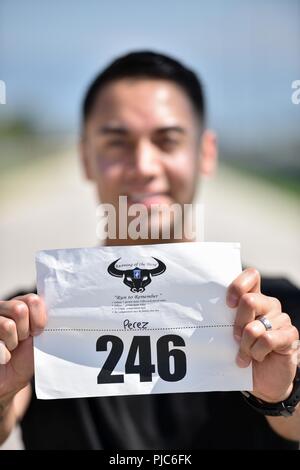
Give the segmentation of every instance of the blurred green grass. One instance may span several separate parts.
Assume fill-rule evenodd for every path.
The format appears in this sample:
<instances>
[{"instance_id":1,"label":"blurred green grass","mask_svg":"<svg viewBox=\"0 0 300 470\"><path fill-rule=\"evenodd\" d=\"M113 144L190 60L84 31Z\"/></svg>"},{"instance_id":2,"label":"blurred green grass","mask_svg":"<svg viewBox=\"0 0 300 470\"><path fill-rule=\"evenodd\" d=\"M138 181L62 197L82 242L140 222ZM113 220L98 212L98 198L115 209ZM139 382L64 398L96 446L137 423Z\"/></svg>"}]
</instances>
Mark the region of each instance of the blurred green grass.
<instances>
[{"instance_id":1,"label":"blurred green grass","mask_svg":"<svg viewBox=\"0 0 300 470\"><path fill-rule=\"evenodd\" d=\"M296 169L281 168L275 168L271 170L261 167L255 167L244 164L243 165L239 162L230 162L226 161L226 167L237 173L250 178L255 179L260 182L273 187L273 188L283 192L295 198L300 199L300 170Z\"/></svg>"},{"instance_id":2,"label":"blurred green grass","mask_svg":"<svg viewBox=\"0 0 300 470\"><path fill-rule=\"evenodd\" d=\"M13 139L13 141L9 139L1 139L0 144L0 174L2 178L9 172L16 168L20 168L25 165L32 164L42 158L45 158L60 149L61 144L57 139L35 136L20 136Z\"/></svg>"},{"instance_id":3,"label":"blurred green grass","mask_svg":"<svg viewBox=\"0 0 300 470\"><path fill-rule=\"evenodd\" d=\"M43 134L37 130L29 119L20 117L16 119L12 119L4 122L0 122L0 180L6 179L7 174L15 170L20 170L26 166L34 164L51 157L55 153L66 148L65 137L58 134Z\"/></svg>"}]
</instances>

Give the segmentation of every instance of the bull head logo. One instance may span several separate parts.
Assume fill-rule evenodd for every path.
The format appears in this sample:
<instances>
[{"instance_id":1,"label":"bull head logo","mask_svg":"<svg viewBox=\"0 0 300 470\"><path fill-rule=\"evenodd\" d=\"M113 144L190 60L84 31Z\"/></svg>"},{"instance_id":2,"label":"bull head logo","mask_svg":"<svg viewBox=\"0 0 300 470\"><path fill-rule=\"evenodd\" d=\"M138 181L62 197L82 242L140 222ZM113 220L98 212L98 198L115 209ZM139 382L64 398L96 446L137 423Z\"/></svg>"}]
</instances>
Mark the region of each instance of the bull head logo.
<instances>
[{"instance_id":1,"label":"bull head logo","mask_svg":"<svg viewBox=\"0 0 300 470\"><path fill-rule=\"evenodd\" d=\"M116 268L116 264L121 258L118 259L110 264L108 268L108 273L113 276L123 278L124 284L130 287L131 292L138 293L144 292L146 286L150 284L153 276L157 276L163 273L167 269L164 263L158 259L153 257L158 264L157 268L149 269L141 269L137 267L129 270L121 270Z\"/></svg>"}]
</instances>

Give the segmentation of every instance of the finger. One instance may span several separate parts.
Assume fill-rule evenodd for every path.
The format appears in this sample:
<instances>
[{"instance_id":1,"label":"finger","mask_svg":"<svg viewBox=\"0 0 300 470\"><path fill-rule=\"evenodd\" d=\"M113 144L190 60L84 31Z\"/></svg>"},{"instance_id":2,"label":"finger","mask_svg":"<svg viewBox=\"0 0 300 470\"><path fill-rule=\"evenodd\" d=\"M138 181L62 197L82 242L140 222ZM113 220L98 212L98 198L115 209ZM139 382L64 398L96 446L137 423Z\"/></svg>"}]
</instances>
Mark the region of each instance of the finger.
<instances>
[{"instance_id":1,"label":"finger","mask_svg":"<svg viewBox=\"0 0 300 470\"><path fill-rule=\"evenodd\" d=\"M47 322L47 318L46 307L44 302L42 298L36 294L32 293L14 298L24 302L27 306L29 310L29 315L30 335L37 335L41 333L45 327Z\"/></svg>"},{"instance_id":2,"label":"finger","mask_svg":"<svg viewBox=\"0 0 300 470\"><path fill-rule=\"evenodd\" d=\"M29 336L29 310L26 304L18 300L13 299L9 301L2 301L0 304L0 315L5 317L10 318L16 323L18 338L21 341L25 339Z\"/></svg>"},{"instance_id":3,"label":"finger","mask_svg":"<svg viewBox=\"0 0 300 470\"><path fill-rule=\"evenodd\" d=\"M4 365L8 363L11 357L11 355L6 346L4 342L0 340L0 365Z\"/></svg>"},{"instance_id":4,"label":"finger","mask_svg":"<svg viewBox=\"0 0 300 470\"><path fill-rule=\"evenodd\" d=\"M17 330L15 322L11 319L4 317L0 316L0 340L2 340L9 351L12 351L17 347L18 343L18 339Z\"/></svg>"},{"instance_id":5,"label":"finger","mask_svg":"<svg viewBox=\"0 0 300 470\"><path fill-rule=\"evenodd\" d=\"M276 352L282 354L287 354L295 352L292 348L293 342L297 340L299 336L297 328L291 325L291 326L282 329L266 331L265 333L258 338L251 349L251 357L257 361L262 362L268 354L272 352Z\"/></svg>"},{"instance_id":6,"label":"finger","mask_svg":"<svg viewBox=\"0 0 300 470\"><path fill-rule=\"evenodd\" d=\"M256 269L252 268L248 268L243 271L230 285L227 290L227 296L226 300L229 307L233 308L237 307L240 298L246 293L250 292L254 292L259 293L260 291L260 274Z\"/></svg>"},{"instance_id":7,"label":"finger","mask_svg":"<svg viewBox=\"0 0 300 470\"><path fill-rule=\"evenodd\" d=\"M266 330L265 326L258 319L252 322L247 324L244 329L242 335L241 342L240 340L239 357L240 361L243 361L250 364L251 358L251 350L255 343L259 338L261 336L265 334ZM273 330L279 329L285 327L290 327L291 323L290 317L284 313L274 315L267 315L266 318L271 322Z\"/></svg>"},{"instance_id":8,"label":"finger","mask_svg":"<svg viewBox=\"0 0 300 470\"><path fill-rule=\"evenodd\" d=\"M236 338L241 338L244 327L249 323L254 321L257 316L264 315L271 317L281 312L281 305L278 299L271 297L266 296L260 293L247 293L242 296L239 302L236 315L234 326L234 334Z\"/></svg>"}]
</instances>

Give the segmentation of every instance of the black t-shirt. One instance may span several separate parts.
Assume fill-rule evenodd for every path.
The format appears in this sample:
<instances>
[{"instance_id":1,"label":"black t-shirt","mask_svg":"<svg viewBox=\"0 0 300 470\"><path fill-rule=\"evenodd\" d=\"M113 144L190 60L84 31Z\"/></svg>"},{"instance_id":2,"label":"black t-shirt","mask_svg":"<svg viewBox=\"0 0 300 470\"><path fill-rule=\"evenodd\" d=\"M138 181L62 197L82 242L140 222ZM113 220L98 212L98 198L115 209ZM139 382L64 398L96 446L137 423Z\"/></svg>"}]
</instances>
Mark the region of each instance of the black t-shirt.
<instances>
[{"instance_id":1,"label":"black t-shirt","mask_svg":"<svg viewBox=\"0 0 300 470\"><path fill-rule=\"evenodd\" d=\"M211 392L207 393L187 393L93 398L85 399L39 400L34 395L22 423L23 439L27 449L197 449L298 449L298 443L283 439L271 429L265 417L253 410L244 400L241 392ZM262 291L266 294L277 298L282 302L283 311L288 312L300 332L300 319L298 315L300 303L300 290L285 279L264 279L262 283Z\"/></svg>"}]
</instances>

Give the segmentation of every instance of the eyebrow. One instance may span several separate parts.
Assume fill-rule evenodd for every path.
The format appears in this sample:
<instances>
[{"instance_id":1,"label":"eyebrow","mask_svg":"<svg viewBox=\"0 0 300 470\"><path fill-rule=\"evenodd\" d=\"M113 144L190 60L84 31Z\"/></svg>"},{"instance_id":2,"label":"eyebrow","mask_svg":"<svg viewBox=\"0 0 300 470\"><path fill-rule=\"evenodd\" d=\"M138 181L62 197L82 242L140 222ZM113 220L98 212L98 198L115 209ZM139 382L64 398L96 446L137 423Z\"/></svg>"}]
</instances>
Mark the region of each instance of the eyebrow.
<instances>
[{"instance_id":1,"label":"eyebrow","mask_svg":"<svg viewBox=\"0 0 300 470\"><path fill-rule=\"evenodd\" d=\"M104 135L127 135L130 131L125 127L120 126L116 125L103 125L99 130L100 133ZM186 129L180 126L174 125L175 126L171 126L159 127L153 131L157 134L161 134L169 132L175 132L181 134L186 134Z\"/></svg>"},{"instance_id":2,"label":"eyebrow","mask_svg":"<svg viewBox=\"0 0 300 470\"><path fill-rule=\"evenodd\" d=\"M167 127L162 127L155 130L156 133L160 134L170 132L176 132L182 134L186 134L186 129L180 126L165 126Z\"/></svg>"},{"instance_id":3,"label":"eyebrow","mask_svg":"<svg viewBox=\"0 0 300 470\"><path fill-rule=\"evenodd\" d=\"M113 125L103 125L99 130L100 133L105 135L110 134L122 135L126 135L128 132L128 131L125 127Z\"/></svg>"}]
</instances>

